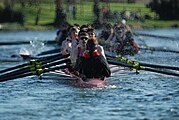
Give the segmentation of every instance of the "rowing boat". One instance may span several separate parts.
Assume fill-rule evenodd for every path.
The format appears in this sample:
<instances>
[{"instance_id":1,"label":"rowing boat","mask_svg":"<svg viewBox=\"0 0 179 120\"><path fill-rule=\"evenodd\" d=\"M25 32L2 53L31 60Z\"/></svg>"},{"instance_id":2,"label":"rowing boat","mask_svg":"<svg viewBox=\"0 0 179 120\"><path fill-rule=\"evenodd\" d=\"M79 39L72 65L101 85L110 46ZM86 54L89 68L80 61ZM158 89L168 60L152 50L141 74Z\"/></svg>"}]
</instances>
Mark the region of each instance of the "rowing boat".
<instances>
[{"instance_id":1,"label":"rowing boat","mask_svg":"<svg viewBox=\"0 0 179 120\"><path fill-rule=\"evenodd\" d=\"M103 79L105 80L98 78L87 78L85 81L80 78L75 81L72 81L71 84L78 87L88 88L92 88L103 87L110 85L107 83L107 78Z\"/></svg>"},{"instance_id":2,"label":"rowing boat","mask_svg":"<svg viewBox=\"0 0 179 120\"><path fill-rule=\"evenodd\" d=\"M110 85L108 81L109 78L99 79L101 78L88 78L84 80L81 78L68 71L68 69L62 69L64 70L59 70L48 73L43 75L42 78L43 79L53 79L64 80L68 81L68 85L69 84L76 87L89 88L102 88L107 86ZM126 75L124 74L135 73L133 72L127 68L121 67L114 65L110 65L111 73L112 71L112 76L115 76L115 74Z\"/></svg>"},{"instance_id":3,"label":"rowing boat","mask_svg":"<svg viewBox=\"0 0 179 120\"><path fill-rule=\"evenodd\" d=\"M104 80L96 78L89 78L85 79L85 81L81 78L77 76L72 73L70 73L65 69L63 70L59 70L48 73L43 75L42 78L43 79L63 80L68 81L67 83L70 85L77 87L86 88L93 88L104 87L108 85L107 80L107 78L104 79Z\"/></svg>"},{"instance_id":4,"label":"rowing boat","mask_svg":"<svg viewBox=\"0 0 179 120\"><path fill-rule=\"evenodd\" d=\"M108 85L107 80L107 78L102 78L104 79L100 78L86 78L85 80L81 78L78 76L77 76L69 71L68 69L65 69L65 73L75 78L76 78L76 80L71 82L72 85L79 87L89 88L104 87Z\"/></svg>"}]
</instances>

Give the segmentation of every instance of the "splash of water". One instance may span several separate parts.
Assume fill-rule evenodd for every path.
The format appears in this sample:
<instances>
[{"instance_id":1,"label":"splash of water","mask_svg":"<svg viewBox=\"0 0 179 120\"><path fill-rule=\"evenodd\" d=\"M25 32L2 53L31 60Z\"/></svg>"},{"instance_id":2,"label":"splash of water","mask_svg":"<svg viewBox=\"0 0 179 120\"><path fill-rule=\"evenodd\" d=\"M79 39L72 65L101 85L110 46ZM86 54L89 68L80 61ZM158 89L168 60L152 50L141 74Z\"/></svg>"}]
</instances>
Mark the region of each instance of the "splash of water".
<instances>
[{"instance_id":1,"label":"splash of water","mask_svg":"<svg viewBox=\"0 0 179 120\"><path fill-rule=\"evenodd\" d=\"M28 55L35 56L43 51L45 46L44 42L39 40L36 36L33 41L32 39L30 42L30 45L27 47L22 47L20 50L19 54L24 55Z\"/></svg>"},{"instance_id":2,"label":"splash of water","mask_svg":"<svg viewBox=\"0 0 179 120\"><path fill-rule=\"evenodd\" d=\"M24 55L31 55L30 51L26 48L21 48L19 54Z\"/></svg>"}]
</instances>

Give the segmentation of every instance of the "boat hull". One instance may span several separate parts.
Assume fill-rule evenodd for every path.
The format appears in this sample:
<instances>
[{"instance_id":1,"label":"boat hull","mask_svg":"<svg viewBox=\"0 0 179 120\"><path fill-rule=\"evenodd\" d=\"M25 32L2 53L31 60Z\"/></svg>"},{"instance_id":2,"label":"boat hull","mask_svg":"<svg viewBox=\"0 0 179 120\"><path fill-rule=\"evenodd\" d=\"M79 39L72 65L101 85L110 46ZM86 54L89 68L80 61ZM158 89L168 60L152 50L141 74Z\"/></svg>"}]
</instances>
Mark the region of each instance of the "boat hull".
<instances>
[{"instance_id":1,"label":"boat hull","mask_svg":"<svg viewBox=\"0 0 179 120\"><path fill-rule=\"evenodd\" d=\"M76 87L89 88L98 88L105 87L110 85L108 81L107 83L108 78L103 79L97 78L87 78L85 81L81 78L68 71L68 69L63 69L65 70L59 70L47 73L42 76L44 80L45 76L48 78L46 79L55 79L68 81L67 83L71 85ZM111 76L122 75L136 74L135 73L135 72L130 70L130 69L122 67L121 67L114 65L110 65L110 67L112 74Z\"/></svg>"},{"instance_id":2,"label":"boat hull","mask_svg":"<svg viewBox=\"0 0 179 120\"><path fill-rule=\"evenodd\" d=\"M80 79L74 80L76 81L71 81L71 84L78 87L88 88L92 88L103 87L107 86L108 84L106 80L107 79L102 80L98 78L87 78L87 80L83 81L83 80L79 78Z\"/></svg>"},{"instance_id":3,"label":"boat hull","mask_svg":"<svg viewBox=\"0 0 179 120\"><path fill-rule=\"evenodd\" d=\"M97 78L87 78L84 80L81 78L68 71L68 69L65 69L65 73L77 79L78 80L72 81L71 80L71 84L78 87L91 88L100 87L104 87L108 85L107 81L106 80L108 79L104 78L105 79Z\"/></svg>"},{"instance_id":4,"label":"boat hull","mask_svg":"<svg viewBox=\"0 0 179 120\"><path fill-rule=\"evenodd\" d=\"M79 77L74 75L75 74L70 73L65 70L57 70L59 71L55 71L48 73L47 73L42 76L42 79L48 79L52 80L50 79L57 80L63 80L67 81L67 84L77 87L88 88L93 88L104 87L108 85L107 80L107 78L104 79L104 80L97 78L87 78L85 81L83 80Z\"/></svg>"}]
</instances>

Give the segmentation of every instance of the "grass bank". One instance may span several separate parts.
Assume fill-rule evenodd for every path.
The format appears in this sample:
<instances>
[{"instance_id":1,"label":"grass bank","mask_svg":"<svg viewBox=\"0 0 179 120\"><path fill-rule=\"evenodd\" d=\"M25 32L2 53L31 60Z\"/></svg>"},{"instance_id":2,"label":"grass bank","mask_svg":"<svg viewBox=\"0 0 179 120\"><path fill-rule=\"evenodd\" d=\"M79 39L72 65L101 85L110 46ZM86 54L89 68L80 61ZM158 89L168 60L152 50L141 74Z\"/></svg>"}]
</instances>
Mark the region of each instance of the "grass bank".
<instances>
[{"instance_id":1,"label":"grass bank","mask_svg":"<svg viewBox=\"0 0 179 120\"><path fill-rule=\"evenodd\" d=\"M179 25L179 21L168 21L156 20L153 18L157 18L157 15L148 8L146 8L144 4L131 4L111 3L107 5L108 4L101 3L100 5L101 9L103 7L110 7L110 11L112 12L116 11L120 12L123 10L125 10L129 12L134 11L139 12L141 16L147 15L151 16L152 19L150 20L146 20L142 21L138 20L128 20L127 23L128 24L133 28L148 28L159 27L161 28L166 27L177 26ZM53 3L51 4L44 3L39 6L32 6L30 7L28 6L24 8L21 8L19 4L16 4L15 9L23 11L25 16L25 20L24 29L36 30L40 30L53 29L53 27L46 25L53 22L54 21L55 13L55 7ZM91 2L84 2L82 3L77 5L77 10L76 19L74 20L69 12L67 12L67 7L64 3L64 10L66 11L67 17L68 22L71 24L77 23L81 25L87 23L93 23L93 22L95 18L92 11L93 11L93 3ZM37 12L40 7L41 9L41 11L38 24L39 25L35 25L35 21L37 14ZM115 23L116 21L116 19L111 19L113 20L108 20L108 22Z\"/></svg>"}]
</instances>

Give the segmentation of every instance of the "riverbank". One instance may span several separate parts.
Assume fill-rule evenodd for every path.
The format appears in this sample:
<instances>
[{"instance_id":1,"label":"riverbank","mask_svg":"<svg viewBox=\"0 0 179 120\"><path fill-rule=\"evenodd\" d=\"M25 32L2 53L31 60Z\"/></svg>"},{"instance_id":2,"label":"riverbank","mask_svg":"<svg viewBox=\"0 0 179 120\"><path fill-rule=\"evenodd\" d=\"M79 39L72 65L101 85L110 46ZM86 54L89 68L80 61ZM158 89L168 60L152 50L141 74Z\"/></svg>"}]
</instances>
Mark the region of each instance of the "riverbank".
<instances>
[{"instance_id":1,"label":"riverbank","mask_svg":"<svg viewBox=\"0 0 179 120\"><path fill-rule=\"evenodd\" d=\"M8 31L15 30L47 30L56 29L52 26L48 26L50 25L48 24L53 22L55 17L55 6L56 5L47 3L43 2L45 3L41 3L39 7L38 6L34 6L21 8L19 4L17 3L14 7L15 10L23 11L25 21L24 26L14 23L8 24L10 23L1 24L0 22L0 30ZM158 20L156 13L151 11L149 7L148 9L145 4L138 4L114 3L110 3L109 5L104 3L100 3L100 8L106 7L110 9L110 12L111 16L115 12L121 13L122 11L126 10L127 13L134 12L138 13L142 18L142 20L138 19L131 19L127 20L127 24L133 29L152 28L161 28L174 27L178 27L179 25L179 20L168 21ZM76 19L73 19L73 15L72 14L68 9L66 4L64 2L64 10L66 14L67 21L71 24L77 23L81 25L84 24L89 23L87 24L92 24L95 19L94 15L93 14L93 2L83 2L83 4L77 4L77 6ZM121 20L120 19L113 16L109 19L107 19L107 21L113 24L117 21ZM41 11L38 16L39 18L37 23L39 24L35 25L36 21L37 13L40 7ZM146 15L150 17L150 19L144 19L144 15L145 17ZM103 14L100 14L101 19L104 21L104 19L102 19Z\"/></svg>"},{"instance_id":2,"label":"riverbank","mask_svg":"<svg viewBox=\"0 0 179 120\"><path fill-rule=\"evenodd\" d=\"M147 20L143 22L135 21L127 21L127 24L133 29L141 29L156 28L166 28L175 27L179 27L179 21L169 21L153 20ZM25 25L23 26L19 24L15 23L2 23L4 24L0 24L0 31L14 31L29 30L52 30L57 29L52 26L46 25Z\"/></svg>"}]
</instances>

